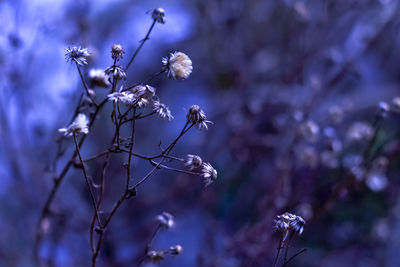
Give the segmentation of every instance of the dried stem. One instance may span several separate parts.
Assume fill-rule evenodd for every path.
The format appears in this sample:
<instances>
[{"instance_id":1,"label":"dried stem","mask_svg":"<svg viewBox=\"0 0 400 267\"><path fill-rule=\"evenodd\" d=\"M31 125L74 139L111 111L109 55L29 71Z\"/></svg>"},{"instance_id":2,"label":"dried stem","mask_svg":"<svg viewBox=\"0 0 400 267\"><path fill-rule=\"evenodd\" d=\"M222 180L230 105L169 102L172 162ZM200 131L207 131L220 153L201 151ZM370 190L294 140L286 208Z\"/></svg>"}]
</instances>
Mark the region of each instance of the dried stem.
<instances>
[{"instance_id":1,"label":"dried stem","mask_svg":"<svg viewBox=\"0 0 400 267\"><path fill-rule=\"evenodd\" d=\"M97 107L97 105L89 92L89 90L88 86L85 81L82 73L78 64L77 62L76 65L78 71L83 85L86 93L88 97L89 97L93 104L93 105Z\"/></svg>"},{"instance_id":2,"label":"dried stem","mask_svg":"<svg viewBox=\"0 0 400 267\"><path fill-rule=\"evenodd\" d=\"M146 41L150 39L149 38L150 34L154 27L156 23L156 20L153 20L153 21L144 39L140 41L140 44L135 51L130 60L125 69L126 72L130 66L141 49Z\"/></svg>"},{"instance_id":3,"label":"dried stem","mask_svg":"<svg viewBox=\"0 0 400 267\"><path fill-rule=\"evenodd\" d=\"M280 253L281 249L282 249L282 245L283 237L281 237L279 243L279 245L277 249L277 252L274 263L274 267L276 266Z\"/></svg>"},{"instance_id":4,"label":"dried stem","mask_svg":"<svg viewBox=\"0 0 400 267\"><path fill-rule=\"evenodd\" d=\"M73 134L73 138L75 145L77 154L79 158L82 169L87 186L90 193L91 198L93 206L96 216L97 221L100 226L102 225L97 207L97 203L91 187L89 179L86 168L82 159L79 146L75 134Z\"/></svg>"}]
</instances>

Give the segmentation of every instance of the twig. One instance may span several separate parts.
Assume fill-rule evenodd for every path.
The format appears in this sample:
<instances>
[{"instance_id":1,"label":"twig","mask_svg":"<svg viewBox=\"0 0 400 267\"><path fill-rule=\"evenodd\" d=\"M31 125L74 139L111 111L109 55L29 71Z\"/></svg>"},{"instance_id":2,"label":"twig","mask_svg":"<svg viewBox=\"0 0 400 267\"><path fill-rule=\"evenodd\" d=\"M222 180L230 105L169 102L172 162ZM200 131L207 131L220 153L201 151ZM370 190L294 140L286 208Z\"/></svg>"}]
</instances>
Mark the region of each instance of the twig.
<instances>
[{"instance_id":1,"label":"twig","mask_svg":"<svg viewBox=\"0 0 400 267\"><path fill-rule=\"evenodd\" d=\"M82 169L87 186L90 193L91 198L94 210L95 211L97 220L100 226L102 225L97 207L97 203L91 187L87 173L86 168L82 159L81 152L80 154L80 149L78 143L76 139L76 135L74 134L73 133L73 138L78 156L80 161L81 166L82 164Z\"/></svg>"},{"instance_id":2,"label":"twig","mask_svg":"<svg viewBox=\"0 0 400 267\"><path fill-rule=\"evenodd\" d=\"M153 21L144 39L140 41L140 45L138 46L130 60L125 69L126 72L130 66L137 55L143 46L145 42L145 41L149 40L149 38L150 34L154 27L156 23L156 20L153 20Z\"/></svg>"},{"instance_id":3,"label":"twig","mask_svg":"<svg viewBox=\"0 0 400 267\"><path fill-rule=\"evenodd\" d=\"M290 261L294 259L294 258L307 251L307 248L304 248L302 249L298 252L292 256L285 262L283 266L286 267Z\"/></svg>"}]
</instances>

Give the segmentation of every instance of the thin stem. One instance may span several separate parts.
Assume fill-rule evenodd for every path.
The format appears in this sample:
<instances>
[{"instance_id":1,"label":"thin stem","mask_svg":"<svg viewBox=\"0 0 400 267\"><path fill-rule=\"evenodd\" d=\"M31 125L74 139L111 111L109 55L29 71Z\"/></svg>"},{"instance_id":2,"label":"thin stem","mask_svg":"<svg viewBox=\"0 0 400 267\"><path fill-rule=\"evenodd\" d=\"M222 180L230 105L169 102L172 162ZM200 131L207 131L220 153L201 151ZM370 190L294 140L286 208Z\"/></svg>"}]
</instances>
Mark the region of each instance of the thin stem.
<instances>
[{"instance_id":1,"label":"thin stem","mask_svg":"<svg viewBox=\"0 0 400 267\"><path fill-rule=\"evenodd\" d=\"M91 100L93 104L93 105L97 106L97 105L89 92L89 90L88 86L85 81L82 73L78 64L76 62L76 66L78 70L82 83L86 92L86 93Z\"/></svg>"},{"instance_id":2,"label":"thin stem","mask_svg":"<svg viewBox=\"0 0 400 267\"><path fill-rule=\"evenodd\" d=\"M127 91L139 85L143 84L148 83L154 79L156 77L165 72L166 72L166 69L164 69L154 74L142 82L138 83L135 84L130 86L123 89L122 91Z\"/></svg>"},{"instance_id":3,"label":"thin stem","mask_svg":"<svg viewBox=\"0 0 400 267\"><path fill-rule=\"evenodd\" d=\"M73 164L73 161L77 155L77 151L75 150L69 161L66 164L59 175L53 179L54 184L46 200L41 212L36 228L35 239L33 247L33 253L35 262L39 264L39 256L38 254L39 250L39 246L43 237L43 233L41 228L44 220L47 217L51 210L50 209L51 205L54 200L56 194L63 180L65 179L66 175ZM89 127L90 128L92 127L98 114L107 101L107 98L97 106L93 115L90 122ZM83 145L87 135L84 135L79 142L79 148Z\"/></svg>"},{"instance_id":4,"label":"thin stem","mask_svg":"<svg viewBox=\"0 0 400 267\"><path fill-rule=\"evenodd\" d=\"M284 266L287 266L289 262L301 254L307 251L307 248L304 248L302 249L298 252L289 258L284 264Z\"/></svg>"},{"instance_id":5,"label":"thin stem","mask_svg":"<svg viewBox=\"0 0 400 267\"><path fill-rule=\"evenodd\" d=\"M97 220L100 226L102 225L101 222L98 211L96 202L95 197L92 190L89 179L87 173L86 168L82 159L81 152L80 154L80 149L78 143L76 139L76 135L74 134L73 133L73 138L76 148L77 153L80 161L80 163L82 166L82 168L84 176L88 189L89 190L92 202L96 215Z\"/></svg>"},{"instance_id":6,"label":"thin stem","mask_svg":"<svg viewBox=\"0 0 400 267\"><path fill-rule=\"evenodd\" d=\"M129 185L131 177L131 164L134 140L135 130L135 120L133 120L132 125L132 130L129 149L128 163L127 170L126 188L126 191L129 190ZM136 108L134 108L133 112L133 116L135 119L136 113Z\"/></svg>"},{"instance_id":7,"label":"thin stem","mask_svg":"<svg viewBox=\"0 0 400 267\"><path fill-rule=\"evenodd\" d=\"M148 243L145 248L143 257L140 259L136 265L136 267L138 267L143 263L147 256L148 252L149 251L152 244L156 236L160 230L161 228L161 224L158 224L157 228L156 229L153 233Z\"/></svg>"},{"instance_id":8,"label":"thin stem","mask_svg":"<svg viewBox=\"0 0 400 267\"><path fill-rule=\"evenodd\" d=\"M283 239L281 236L279 243L279 245L277 249L277 252L274 263L274 267L276 266L280 253L280 252L282 248L282 243Z\"/></svg>"},{"instance_id":9,"label":"thin stem","mask_svg":"<svg viewBox=\"0 0 400 267\"><path fill-rule=\"evenodd\" d=\"M292 239L294 235L294 233L292 230L289 235L289 238L287 242L286 243L285 250L284 261L284 265L282 266L286 266L288 252L290 245Z\"/></svg>"},{"instance_id":10,"label":"thin stem","mask_svg":"<svg viewBox=\"0 0 400 267\"><path fill-rule=\"evenodd\" d=\"M130 66L141 49L146 41L150 39L149 38L150 34L154 27L156 23L156 20L153 20L153 21L144 39L140 41L140 45L138 46L130 60L125 69L126 72Z\"/></svg>"},{"instance_id":11,"label":"thin stem","mask_svg":"<svg viewBox=\"0 0 400 267\"><path fill-rule=\"evenodd\" d=\"M155 170L159 168L166 158L164 156L169 154L173 148L179 140L193 125L193 124L189 127L186 129L187 125L188 127L189 122L186 122L185 126L184 127L178 137L162 152L162 156L163 156L159 163L145 176L138 182L132 187L135 188L135 189L145 182L155 171Z\"/></svg>"},{"instance_id":12,"label":"thin stem","mask_svg":"<svg viewBox=\"0 0 400 267\"><path fill-rule=\"evenodd\" d=\"M109 163L109 153L110 152L106 151L106 158L103 165L102 169L102 173L100 179L100 184L99 197L97 201L97 209L99 210L103 198L105 185L105 180L106 170ZM95 253L96 250L94 240L94 235L93 237L94 232L95 220L96 216L95 211L92 217L90 229L90 244L92 249L92 253Z\"/></svg>"}]
</instances>

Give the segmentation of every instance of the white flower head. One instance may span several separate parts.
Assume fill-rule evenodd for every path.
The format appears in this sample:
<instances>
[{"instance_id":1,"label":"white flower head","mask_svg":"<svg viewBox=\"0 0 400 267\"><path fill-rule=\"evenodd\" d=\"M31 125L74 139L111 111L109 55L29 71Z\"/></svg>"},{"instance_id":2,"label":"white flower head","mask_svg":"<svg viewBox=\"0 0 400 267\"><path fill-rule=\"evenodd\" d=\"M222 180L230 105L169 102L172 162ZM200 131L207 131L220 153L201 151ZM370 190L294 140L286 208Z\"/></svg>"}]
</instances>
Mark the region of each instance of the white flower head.
<instances>
[{"instance_id":1,"label":"white flower head","mask_svg":"<svg viewBox=\"0 0 400 267\"><path fill-rule=\"evenodd\" d=\"M71 62L73 61L77 63L79 65L86 65L87 63L87 59L90 55L87 49L88 48L83 48L75 46L72 47L69 47L64 49L68 52L65 55L66 60Z\"/></svg>"},{"instance_id":2,"label":"white flower head","mask_svg":"<svg viewBox=\"0 0 400 267\"><path fill-rule=\"evenodd\" d=\"M74 121L67 127L63 128L60 128L58 131L65 134L63 135L66 136L71 136L75 134L88 134L89 130L89 125L88 127L89 121L86 115L84 114L78 114Z\"/></svg>"},{"instance_id":3,"label":"white flower head","mask_svg":"<svg viewBox=\"0 0 400 267\"><path fill-rule=\"evenodd\" d=\"M212 166L210 163L203 163L202 166L202 175L204 178L205 185L206 187L210 185L211 183L217 179L217 172Z\"/></svg>"},{"instance_id":4,"label":"white flower head","mask_svg":"<svg viewBox=\"0 0 400 267\"><path fill-rule=\"evenodd\" d=\"M153 10L151 14L153 20L159 23L164 24L165 24L166 20L165 22L165 10L162 8L157 8Z\"/></svg>"},{"instance_id":5,"label":"white flower head","mask_svg":"<svg viewBox=\"0 0 400 267\"><path fill-rule=\"evenodd\" d=\"M170 121L171 120L174 118L171 113L170 109L164 104L160 103L160 101L159 100L155 100L153 103L153 111L154 111L162 118L164 118Z\"/></svg>"},{"instance_id":6,"label":"white flower head","mask_svg":"<svg viewBox=\"0 0 400 267\"><path fill-rule=\"evenodd\" d=\"M192 62L189 57L185 54L181 52L173 52L175 53L171 53L169 57L166 57L162 58L162 62L164 66L164 67L167 71L168 75L169 78L173 78L178 80L182 80L188 78L191 73L193 69L192 64Z\"/></svg>"},{"instance_id":7,"label":"white flower head","mask_svg":"<svg viewBox=\"0 0 400 267\"><path fill-rule=\"evenodd\" d=\"M125 105L129 105L133 103L135 98L134 94L131 93L126 91L122 91L122 86L120 90L121 91L108 94L108 100L117 103L117 102L127 104Z\"/></svg>"},{"instance_id":8,"label":"white flower head","mask_svg":"<svg viewBox=\"0 0 400 267\"><path fill-rule=\"evenodd\" d=\"M89 78L92 84L95 86L106 88L110 86L110 84L107 76L103 70L101 69L91 69L89 72Z\"/></svg>"},{"instance_id":9,"label":"white flower head","mask_svg":"<svg viewBox=\"0 0 400 267\"><path fill-rule=\"evenodd\" d=\"M200 156L196 155L188 154L184 164L190 171L199 167L202 165L202 160Z\"/></svg>"},{"instance_id":10,"label":"white flower head","mask_svg":"<svg viewBox=\"0 0 400 267\"><path fill-rule=\"evenodd\" d=\"M208 130L208 125L206 125L213 122L207 120L204 111L197 105L192 105L189 110L187 116L187 121L192 123L200 130L204 129Z\"/></svg>"},{"instance_id":11,"label":"white flower head","mask_svg":"<svg viewBox=\"0 0 400 267\"><path fill-rule=\"evenodd\" d=\"M167 229L171 228L174 224L173 216L169 213L167 212L162 212L161 214L157 216L157 220L161 226Z\"/></svg>"}]
</instances>

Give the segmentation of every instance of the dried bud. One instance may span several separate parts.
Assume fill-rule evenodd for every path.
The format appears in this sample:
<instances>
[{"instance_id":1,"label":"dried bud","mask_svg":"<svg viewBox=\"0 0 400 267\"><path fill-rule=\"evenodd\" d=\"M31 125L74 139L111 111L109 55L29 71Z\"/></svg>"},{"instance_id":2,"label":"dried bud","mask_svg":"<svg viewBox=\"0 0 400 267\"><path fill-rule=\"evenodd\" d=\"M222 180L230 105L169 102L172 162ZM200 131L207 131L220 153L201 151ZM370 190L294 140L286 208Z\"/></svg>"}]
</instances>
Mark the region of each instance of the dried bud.
<instances>
[{"instance_id":1,"label":"dried bud","mask_svg":"<svg viewBox=\"0 0 400 267\"><path fill-rule=\"evenodd\" d=\"M157 100L153 102L153 111L154 111L162 118L164 118L170 121L171 120L174 118L171 113L171 112L168 107L164 104L163 104L159 102L161 101Z\"/></svg>"},{"instance_id":2,"label":"dried bud","mask_svg":"<svg viewBox=\"0 0 400 267\"><path fill-rule=\"evenodd\" d=\"M167 212L163 212L163 213L157 216L157 221L159 222L161 226L167 228L167 229L171 228L174 224L173 216L169 213Z\"/></svg>"},{"instance_id":3,"label":"dried bud","mask_svg":"<svg viewBox=\"0 0 400 267\"><path fill-rule=\"evenodd\" d=\"M116 60L117 61L121 60L123 58L123 54L125 53L121 45L119 44L115 44L112 46L111 55L112 53L112 58Z\"/></svg>"},{"instance_id":4,"label":"dried bud","mask_svg":"<svg viewBox=\"0 0 400 267\"><path fill-rule=\"evenodd\" d=\"M210 185L211 183L217 179L217 172L212 166L210 163L203 163L202 166L202 175L204 178L205 185L206 187Z\"/></svg>"},{"instance_id":5,"label":"dried bud","mask_svg":"<svg viewBox=\"0 0 400 267\"><path fill-rule=\"evenodd\" d=\"M190 171L199 167L202 165L202 160L200 156L196 155L194 155L188 154L184 164Z\"/></svg>"},{"instance_id":6,"label":"dried bud","mask_svg":"<svg viewBox=\"0 0 400 267\"><path fill-rule=\"evenodd\" d=\"M175 53L171 53L169 57L166 57L162 58L162 62L168 74L168 77L180 80L188 78L191 73L193 68L192 66L192 62L189 57L185 54L181 52L173 52Z\"/></svg>"},{"instance_id":7,"label":"dried bud","mask_svg":"<svg viewBox=\"0 0 400 267\"><path fill-rule=\"evenodd\" d=\"M194 106L191 106L187 115L187 121L193 123L199 130L206 129L207 131L208 127L207 123L211 123L211 122L206 120L206 116L203 110L197 105L192 105Z\"/></svg>"},{"instance_id":8,"label":"dried bud","mask_svg":"<svg viewBox=\"0 0 400 267\"><path fill-rule=\"evenodd\" d=\"M113 77L118 80L125 80L126 78L126 74L123 67L119 65L114 66L116 67L112 66L108 67L105 71L106 74Z\"/></svg>"},{"instance_id":9,"label":"dried bud","mask_svg":"<svg viewBox=\"0 0 400 267\"><path fill-rule=\"evenodd\" d=\"M170 251L168 252L172 255L180 255L178 254L182 253L183 249L182 246L178 245L174 246L171 246L168 251Z\"/></svg>"},{"instance_id":10,"label":"dried bud","mask_svg":"<svg viewBox=\"0 0 400 267\"><path fill-rule=\"evenodd\" d=\"M108 80L108 78L104 71L100 69L91 69L89 72L89 79L92 85L105 88L108 88L110 84Z\"/></svg>"},{"instance_id":11,"label":"dried bud","mask_svg":"<svg viewBox=\"0 0 400 267\"><path fill-rule=\"evenodd\" d=\"M162 251L149 251L147 255L153 263L157 263L163 260L164 258L164 252Z\"/></svg>"},{"instance_id":12,"label":"dried bud","mask_svg":"<svg viewBox=\"0 0 400 267\"><path fill-rule=\"evenodd\" d=\"M153 20L159 23L164 24L165 24L166 20L165 22L165 10L162 8L157 8L153 10L151 15Z\"/></svg>"}]
</instances>

